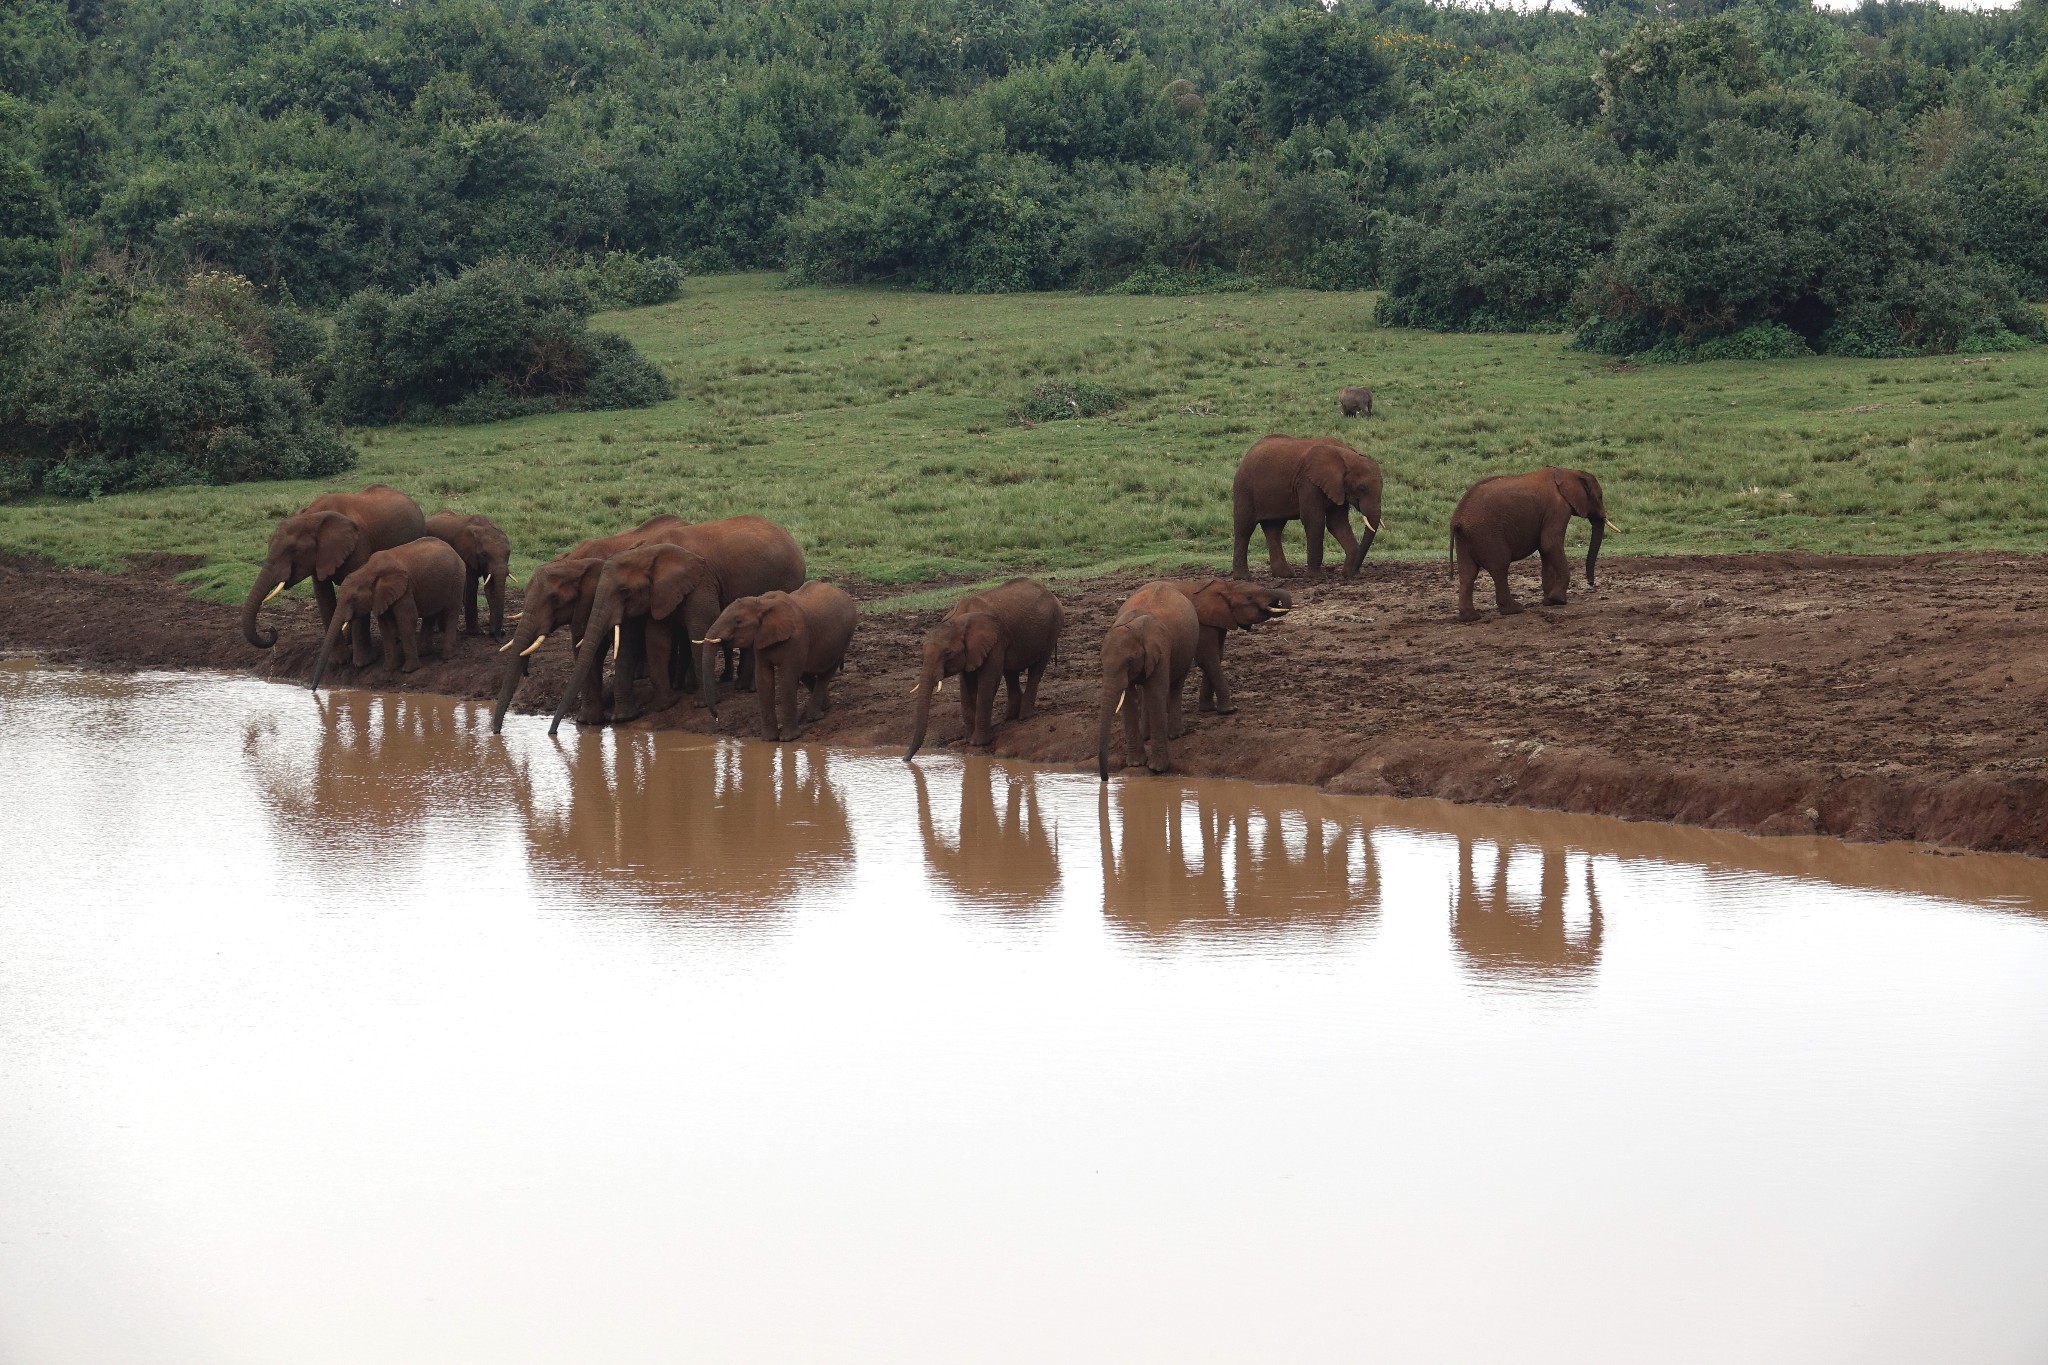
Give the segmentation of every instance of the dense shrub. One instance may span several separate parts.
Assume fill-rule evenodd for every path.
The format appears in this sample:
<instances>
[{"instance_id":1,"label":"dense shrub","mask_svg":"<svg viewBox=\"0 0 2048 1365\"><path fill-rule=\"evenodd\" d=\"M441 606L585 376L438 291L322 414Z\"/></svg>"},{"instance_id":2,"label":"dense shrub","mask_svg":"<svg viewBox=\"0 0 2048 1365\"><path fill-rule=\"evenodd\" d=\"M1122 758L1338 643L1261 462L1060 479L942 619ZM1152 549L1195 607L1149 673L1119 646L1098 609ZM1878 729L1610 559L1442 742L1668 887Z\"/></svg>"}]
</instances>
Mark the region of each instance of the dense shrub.
<instances>
[{"instance_id":1,"label":"dense shrub","mask_svg":"<svg viewBox=\"0 0 2048 1365\"><path fill-rule=\"evenodd\" d=\"M670 257L658 255L649 257L627 252L611 251L591 259L577 269L594 305L601 310L650 306L672 301L682 294L684 273L680 265Z\"/></svg>"},{"instance_id":2,"label":"dense shrub","mask_svg":"<svg viewBox=\"0 0 2048 1365\"><path fill-rule=\"evenodd\" d=\"M423 286L397 298L373 289L351 299L335 317L329 407L340 420L369 424L414 420L489 421L536 412L599 406L642 406L670 397L667 383L625 340L600 341L584 324L593 304L578 274L500 261L473 268L454 280Z\"/></svg>"},{"instance_id":3,"label":"dense shrub","mask_svg":"<svg viewBox=\"0 0 2048 1365\"><path fill-rule=\"evenodd\" d=\"M1474 330L1512 330L1565 325L1580 275L1610 247L1627 216L1631 194L1627 181L1577 146L1555 145L1533 148L1498 169L1456 178L1432 220L1399 222L1390 228L1380 258L1385 293L1378 316L1384 324Z\"/></svg>"},{"instance_id":4,"label":"dense shrub","mask_svg":"<svg viewBox=\"0 0 2048 1365\"><path fill-rule=\"evenodd\" d=\"M1187 270L1153 264L1141 267L1122 280L1101 291L1113 295L1184 295L1213 293L1254 292L1262 288L1260 282L1212 265Z\"/></svg>"},{"instance_id":5,"label":"dense shrub","mask_svg":"<svg viewBox=\"0 0 2048 1365\"><path fill-rule=\"evenodd\" d=\"M0 496L19 496L38 490L71 498L166 485L327 476L353 466L355 452L316 418L313 399L299 379L275 372L274 353L222 318L215 296L238 294L234 283L220 277L156 302L101 279L88 278L67 292L0 310ZM263 322L262 305L242 322Z\"/></svg>"},{"instance_id":6,"label":"dense shrub","mask_svg":"<svg viewBox=\"0 0 2048 1365\"><path fill-rule=\"evenodd\" d=\"M1012 417L1020 422L1033 423L1091 417L1122 408L1126 401L1117 390L1092 381L1046 381L1035 385L1030 394L1012 410Z\"/></svg>"}]
</instances>

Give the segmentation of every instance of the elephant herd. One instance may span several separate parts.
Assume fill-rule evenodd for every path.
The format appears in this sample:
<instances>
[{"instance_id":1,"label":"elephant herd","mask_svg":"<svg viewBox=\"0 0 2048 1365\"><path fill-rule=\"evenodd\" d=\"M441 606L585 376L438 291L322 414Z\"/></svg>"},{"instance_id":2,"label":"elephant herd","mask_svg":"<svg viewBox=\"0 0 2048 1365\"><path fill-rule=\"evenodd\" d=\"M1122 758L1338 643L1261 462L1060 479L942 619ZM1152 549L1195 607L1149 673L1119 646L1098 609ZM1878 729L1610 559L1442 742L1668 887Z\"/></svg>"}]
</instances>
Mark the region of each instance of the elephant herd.
<instances>
[{"instance_id":1,"label":"elephant herd","mask_svg":"<svg viewBox=\"0 0 2048 1365\"><path fill-rule=\"evenodd\" d=\"M716 715L719 682L757 692L765 737L786 742L824 714L858 622L853 600L834 584L807 579L804 552L784 528L754 515L697 524L662 514L622 532L583 541L532 572L520 615L504 615L510 541L487 517L442 512L427 518L403 492L378 483L353 494L326 494L278 524L241 614L244 637L257 648L271 648L278 635L257 629L261 606L286 588L311 578L325 633L312 676L317 690L342 639L359 668L374 661L373 628L387 666L412 672L426 653L444 654L460 606L464 633L479 633L478 592L486 598L492 639L516 622L491 721L496 732L533 655L566 626L576 656L549 733L575 708L581 724L602 724L608 694L615 722L637 717L637 680L646 679L658 709L691 692ZM1252 528L1263 530L1273 576L1292 576L1281 546L1286 522L1303 523L1309 575L1321 573L1326 533L1344 549L1343 578L1354 579L1382 524L1382 476L1378 463L1342 442L1272 435L1253 444L1233 477L1234 577L1152 581L1127 598L1101 641L1097 769L1108 779L1112 731L1121 716L1125 763L1168 771L1170 742L1183 734L1182 692L1189 672L1200 671L1197 708L1227 714L1234 709L1222 659L1228 634L1288 613L1290 594L1245 583ZM1066 622L1060 600L1041 583L1021 578L960 599L924 637L908 760L924 745L932 703L956 675L966 743L990 743L998 682L1006 691L1005 720L1029 719ZM1471 599L1479 571L1490 574L1502 615L1522 611L1506 588L1509 564L1540 554L1544 603L1563 605L1570 577L1563 550L1567 521L1576 514L1593 525L1585 572L1590 586L1607 519L1598 480L1580 470L1552 468L1476 482L1451 516L1450 543L1462 622L1478 619ZM1365 525L1354 537L1348 515L1356 507ZM607 655L614 661L610 688L601 675Z\"/></svg>"}]
</instances>

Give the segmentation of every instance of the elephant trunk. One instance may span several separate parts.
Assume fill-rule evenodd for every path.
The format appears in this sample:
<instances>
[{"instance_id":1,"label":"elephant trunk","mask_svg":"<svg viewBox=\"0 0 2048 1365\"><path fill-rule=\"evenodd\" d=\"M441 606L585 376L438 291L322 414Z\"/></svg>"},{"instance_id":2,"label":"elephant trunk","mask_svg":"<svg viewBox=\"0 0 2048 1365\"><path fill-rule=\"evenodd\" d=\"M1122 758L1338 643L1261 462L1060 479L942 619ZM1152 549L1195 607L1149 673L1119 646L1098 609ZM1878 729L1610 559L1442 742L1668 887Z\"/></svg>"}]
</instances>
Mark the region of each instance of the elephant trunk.
<instances>
[{"instance_id":1,"label":"elephant trunk","mask_svg":"<svg viewBox=\"0 0 2048 1365\"><path fill-rule=\"evenodd\" d=\"M1606 525L1604 510L1596 510L1596 515L1591 519L1591 537L1585 565L1586 582L1589 587L1595 586L1595 566L1603 541Z\"/></svg>"},{"instance_id":2,"label":"elephant trunk","mask_svg":"<svg viewBox=\"0 0 2048 1365\"><path fill-rule=\"evenodd\" d=\"M617 622L618 609L615 601L600 601L595 607L587 624L570 678L552 721L549 733L555 735L561 721L575 704L585 687L602 687L602 679L599 675L603 657L611 642L612 633ZM630 679L621 679L621 690L630 685Z\"/></svg>"},{"instance_id":3,"label":"elephant trunk","mask_svg":"<svg viewBox=\"0 0 2048 1365\"><path fill-rule=\"evenodd\" d=\"M1349 579L1355 577L1375 539L1375 533L1373 520L1363 507L1360 507L1361 517L1365 524L1359 532L1356 546L1347 559L1344 568L1344 578Z\"/></svg>"},{"instance_id":4,"label":"elephant trunk","mask_svg":"<svg viewBox=\"0 0 2048 1365\"><path fill-rule=\"evenodd\" d=\"M333 650L351 614L338 605L329 623L313 672L311 686L316 692L319 688Z\"/></svg>"},{"instance_id":5,"label":"elephant trunk","mask_svg":"<svg viewBox=\"0 0 2048 1365\"><path fill-rule=\"evenodd\" d=\"M284 585L286 571L267 561L246 597L241 618L242 633L249 644L262 650L273 647L277 638L277 630L268 627L261 635L256 628L260 608Z\"/></svg>"},{"instance_id":6,"label":"elephant trunk","mask_svg":"<svg viewBox=\"0 0 2048 1365\"><path fill-rule=\"evenodd\" d=\"M490 617L489 630L491 639L502 638L504 627L507 571L503 565L495 565L486 588L486 597Z\"/></svg>"},{"instance_id":7,"label":"elephant trunk","mask_svg":"<svg viewBox=\"0 0 2048 1365\"><path fill-rule=\"evenodd\" d=\"M491 733L501 733L503 720L512 699L528 670L528 660L515 652L514 657L507 663L494 704L491 723Z\"/></svg>"},{"instance_id":8,"label":"elephant trunk","mask_svg":"<svg viewBox=\"0 0 2048 1365\"><path fill-rule=\"evenodd\" d=\"M942 683L939 661L935 657L927 659L920 676L915 703L913 735L904 755L906 761L912 759L925 741L932 701L935 691Z\"/></svg>"},{"instance_id":9,"label":"elephant trunk","mask_svg":"<svg viewBox=\"0 0 2048 1365\"><path fill-rule=\"evenodd\" d=\"M1124 695L1125 687L1120 679L1105 677L1100 708L1098 732L1098 774L1101 781L1107 782L1110 774L1110 764L1109 760L1112 724L1118 710L1118 701Z\"/></svg>"},{"instance_id":10,"label":"elephant trunk","mask_svg":"<svg viewBox=\"0 0 2048 1365\"><path fill-rule=\"evenodd\" d=\"M702 705L715 719L717 715L718 673L717 666L723 642L707 636L702 644L692 642L688 647L696 651L696 664ZM683 616L679 612L676 620L679 627L683 625ZM737 665L735 665L735 685L737 685Z\"/></svg>"}]
</instances>

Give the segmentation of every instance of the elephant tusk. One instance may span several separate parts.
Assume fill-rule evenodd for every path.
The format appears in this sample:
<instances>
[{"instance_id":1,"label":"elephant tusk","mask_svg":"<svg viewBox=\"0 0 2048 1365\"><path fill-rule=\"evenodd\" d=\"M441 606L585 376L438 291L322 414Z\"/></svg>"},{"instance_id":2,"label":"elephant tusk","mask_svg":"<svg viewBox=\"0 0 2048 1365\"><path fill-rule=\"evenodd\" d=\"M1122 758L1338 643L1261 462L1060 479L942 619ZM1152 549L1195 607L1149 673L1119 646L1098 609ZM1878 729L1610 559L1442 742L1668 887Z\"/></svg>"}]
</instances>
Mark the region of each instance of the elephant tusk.
<instances>
[{"instance_id":1,"label":"elephant tusk","mask_svg":"<svg viewBox=\"0 0 2048 1365\"><path fill-rule=\"evenodd\" d=\"M523 612L509 614L505 619L510 620L518 620L523 618Z\"/></svg>"},{"instance_id":2,"label":"elephant tusk","mask_svg":"<svg viewBox=\"0 0 2048 1365\"><path fill-rule=\"evenodd\" d=\"M1275 606L1268 608L1270 615L1278 616L1287 614L1293 609L1288 606Z\"/></svg>"},{"instance_id":3,"label":"elephant tusk","mask_svg":"<svg viewBox=\"0 0 2048 1365\"><path fill-rule=\"evenodd\" d=\"M490 583L492 579L492 574L485 573L480 580L481 585L487 587Z\"/></svg>"},{"instance_id":4,"label":"elephant tusk","mask_svg":"<svg viewBox=\"0 0 2048 1365\"><path fill-rule=\"evenodd\" d=\"M527 649L521 652L520 657L524 658L533 654L543 646L548 638L548 635L539 635Z\"/></svg>"},{"instance_id":5,"label":"elephant tusk","mask_svg":"<svg viewBox=\"0 0 2048 1365\"><path fill-rule=\"evenodd\" d=\"M1621 528L1616 524L1610 520L1603 518L1606 531L1617 533L1623 533Z\"/></svg>"},{"instance_id":6,"label":"elephant tusk","mask_svg":"<svg viewBox=\"0 0 2048 1365\"><path fill-rule=\"evenodd\" d=\"M622 625L615 624L614 631L614 638L612 644L613 652L615 656L621 652L622 644Z\"/></svg>"},{"instance_id":7,"label":"elephant tusk","mask_svg":"<svg viewBox=\"0 0 2048 1365\"><path fill-rule=\"evenodd\" d=\"M495 652L504 652L512 648L516 644L516 640L509 640L503 645Z\"/></svg>"},{"instance_id":8,"label":"elephant tusk","mask_svg":"<svg viewBox=\"0 0 2048 1365\"><path fill-rule=\"evenodd\" d=\"M271 590L263 600L266 604L284 591L284 584L280 583Z\"/></svg>"},{"instance_id":9,"label":"elephant tusk","mask_svg":"<svg viewBox=\"0 0 2048 1365\"><path fill-rule=\"evenodd\" d=\"M1120 694L1119 699L1114 714L1120 714L1122 708L1127 694Z\"/></svg>"}]
</instances>

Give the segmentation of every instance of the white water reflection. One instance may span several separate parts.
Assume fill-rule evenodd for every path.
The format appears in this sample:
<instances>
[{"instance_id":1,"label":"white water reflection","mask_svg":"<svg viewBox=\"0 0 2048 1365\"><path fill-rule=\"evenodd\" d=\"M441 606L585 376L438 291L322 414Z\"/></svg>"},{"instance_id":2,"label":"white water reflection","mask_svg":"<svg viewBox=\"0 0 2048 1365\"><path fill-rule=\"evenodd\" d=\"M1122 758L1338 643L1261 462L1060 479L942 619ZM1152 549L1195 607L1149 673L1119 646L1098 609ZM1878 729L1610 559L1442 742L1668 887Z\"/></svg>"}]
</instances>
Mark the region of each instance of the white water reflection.
<instances>
[{"instance_id":1,"label":"white water reflection","mask_svg":"<svg viewBox=\"0 0 2048 1365\"><path fill-rule=\"evenodd\" d=\"M449 702L185 677L120 679L0 669L0 780L11 839L0 923L0 1360L32 1362L1082 1361L2037 1362L2048 1357L2048 1170L2048 868L2021 859L1965 858L1169 779L1118 780L946 758L929 762L638 733L562 736Z\"/></svg>"}]
</instances>

